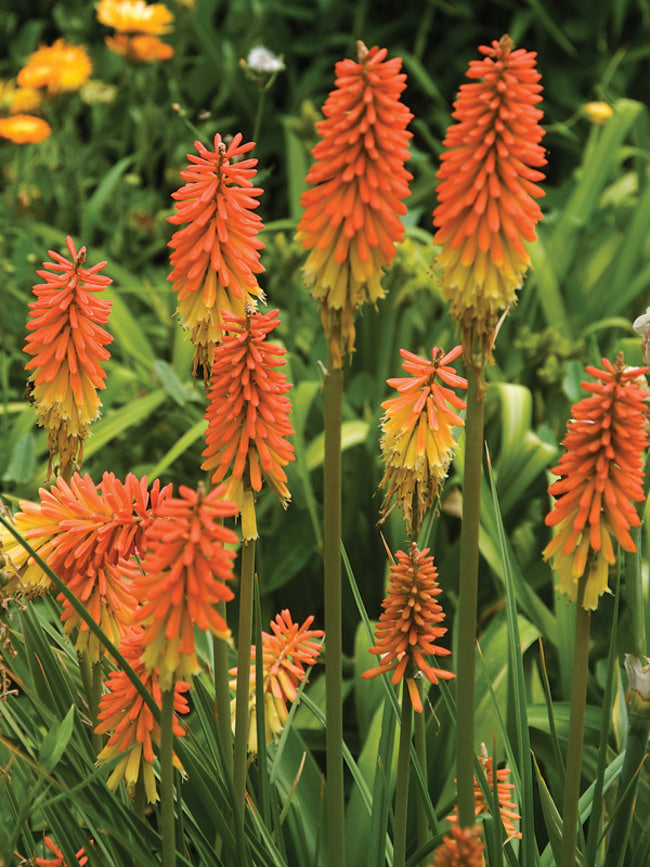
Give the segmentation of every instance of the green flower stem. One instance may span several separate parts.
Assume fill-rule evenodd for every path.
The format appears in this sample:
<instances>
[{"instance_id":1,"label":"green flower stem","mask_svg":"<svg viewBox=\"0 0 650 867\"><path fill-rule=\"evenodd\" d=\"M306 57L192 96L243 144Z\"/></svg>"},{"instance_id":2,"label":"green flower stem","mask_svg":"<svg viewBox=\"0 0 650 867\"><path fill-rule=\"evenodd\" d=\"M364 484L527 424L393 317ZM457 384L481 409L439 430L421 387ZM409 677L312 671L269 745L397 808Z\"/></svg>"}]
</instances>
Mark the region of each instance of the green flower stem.
<instances>
[{"instance_id":1,"label":"green flower stem","mask_svg":"<svg viewBox=\"0 0 650 867\"><path fill-rule=\"evenodd\" d=\"M252 141L257 145L259 140L259 136L261 128L262 119L264 111L264 107L266 94L266 88L264 87L259 89L259 94L258 103L254 125Z\"/></svg>"},{"instance_id":2,"label":"green flower stem","mask_svg":"<svg viewBox=\"0 0 650 867\"><path fill-rule=\"evenodd\" d=\"M172 682L171 688L162 693L160 756L161 808L162 863L164 867L175 867L176 859L174 805L173 737L173 721L174 687Z\"/></svg>"},{"instance_id":3,"label":"green flower stem","mask_svg":"<svg viewBox=\"0 0 650 867\"><path fill-rule=\"evenodd\" d=\"M579 584L575 631L575 642L570 705L570 717L567 750L566 772L562 815L563 819L560 867L574 867L580 786L588 668L590 625L590 611L584 609L582 604L586 579L583 575Z\"/></svg>"},{"instance_id":4,"label":"green flower stem","mask_svg":"<svg viewBox=\"0 0 650 867\"><path fill-rule=\"evenodd\" d=\"M144 782L142 773L141 775L140 773L136 782L132 805L135 816L143 822L145 821L145 809L146 803ZM137 858L135 858L133 862L133 867L145 867L144 863Z\"/></svg>"},{"instance_id":5,"label":"green flower stem","mask_svg":"<svg viewBox=\"0 0 650 867\"><path fill-rule=\"evenodd\" d=\"M402 709L395 795L393 850L393 867L404 867L406 859L406 843L408 798L410 763L410 749L412 722L412 704L407 684L403 680L402 697Z\"/></svg>"},{"instance_id":6,"label":"green flower stem","mask_svg":"<svg viewBox=\"0 0 650 867\"><path fill-rule=\"evenodd\" d=\"M92 665L92 678L90 702L90 708L91 722L93 729L93 742L95 750L99 753L103 749L104 743L104 737L94 731L97 724L97 716L99 711L99 707L103 691L104 677L101 660L99 660Z\"/></svg>"},{"instance_id":7,"label":"green flower stem","mask_svg":"<svg viewBox=\"0 0 650 867\"><path fill-rule=\"evenodd\" d=\"M97 663L91 666L86 651L79 651L77 655L82 683L84 692L88 706L88 714L90 722L93 747L96 753L99 753L103 747L103 738L94 731L97 724L97 714L103 681L100 681L98 686L96 682L97 677L96 670L98 665L101 676L101 664Z\"/></svg>"},{"instance_id":8,"label":"green flower stem","mask_svg":"<svg viewBox=\"0 0 650 867\"><path fill-rule=\"evenodd\" d=\"M345 859L344 806L342 695L342 612L340 547L341 543L341 431L343 380L343 369L331 368L325 376L324 395L324 546L324 599L326 678L326 757L328 867L343 867Z\"/></svg>"},{"instance_id":9,"label":"green flower stem","mask_svg":"<svg viewBox=\"0 0 650 867\"><path fill-rule=\"evenodd\" d=\"M642 527L630 527L630 533L635 545L635 551L625 553L625 579L624 583L629 612L632 620L632 632L633 652L637 657L646 654L647 646L645 617L646 607L644 596L642 573Z\"/></svg>"},{"instance_id":10,"label":"green flower stem","mask_svg":"<svg viewBox=\"0 0 650 867\"><path fill-rule=\"evenodd\" d=\"M416 754L421 768L425 786L428 790L427 758L426 741L426 729L424 713L414 713L414 738ZM430 838L429 827L425 805L423 797L418 797L417 802L417 829L418 847L426 844ZM423 689L424 684L422 679L420 679L418 688L420 689L421 698L426 698L426 689Z\"/></svg>"},{"instance_id":11,"label":"green flower stem","mask_svg":"<svg viewBox=\"0 0 650 867\"><path fill-rule=\"evenodd\" d=\"M243 832L245 809L245 802L249 724L249 692L254 586L255 540L249 540L242 543L239 609L237 682L235 713L235 732L233 769L234 791L234 810L238 827Z\"/></svg>"},{"instance_id":12,"label":"green flower stem","mask_svg":"<svg viewBox=\"0 0 650 867\"><path fill-rule=\"evenodd\" d=\"M481 351L467 363L468 393L465 423L465 443L460 561L459 596L457 616L458 635L456 656L457 738L456 759L458 819L462 827L471 827L475 822L474 779L474 696L478 585L480 500L484 422L484 382L483 377L484 355Z\"/></svg>"},{"instance_id":13,"label":"green flower stem","mask_svg":"<svg viewBox=\"0 0 650 867\"><path fill-rule=\"evenodd\" d=\"M226 641L215 636L213 640L213 659L215 694L215 715L224 769L227 780L231 780L233 773L233 750L228 665L228 645ZM217 606L218 613L226 620L226 602L220 602Z\"/></svg>"}]
</instances>

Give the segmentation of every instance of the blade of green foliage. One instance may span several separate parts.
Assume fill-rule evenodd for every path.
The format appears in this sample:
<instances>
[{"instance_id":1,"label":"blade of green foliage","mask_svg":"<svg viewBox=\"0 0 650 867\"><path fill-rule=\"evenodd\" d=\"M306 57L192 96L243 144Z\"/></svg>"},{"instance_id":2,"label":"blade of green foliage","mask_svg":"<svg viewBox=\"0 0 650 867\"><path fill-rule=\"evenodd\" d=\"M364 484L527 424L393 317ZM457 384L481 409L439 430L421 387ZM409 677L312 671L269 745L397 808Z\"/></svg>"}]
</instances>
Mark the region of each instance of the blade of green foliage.
<instances>
[{"instance_id":1,"label":"blade of green foliage","mask_svg":"<svg viewBox=\"0 0 650 867\"><path fill-rule=\"evenodd\" d=\"M95 227L101 215L102 210L106 204L123 174L129 169L135 159L134 154L123 158L113 165L99 183L93 194L82 210L80 235L84 239L84 243L88 245L92 243Z\"/></svg>"},{"instance_id":2,"label":"blade of green foliage","mask_svg":"<svg viewBox=\"0 0 650 867\"><path fill-rule=\"evenodd\" d=\"M188 451L188 449L204 435L207 425L206 419L201 418L178 439L174 444L158 461L149 472L150 478L157 478L163 473L179 458Z\"/></svg>"}]
</instances>

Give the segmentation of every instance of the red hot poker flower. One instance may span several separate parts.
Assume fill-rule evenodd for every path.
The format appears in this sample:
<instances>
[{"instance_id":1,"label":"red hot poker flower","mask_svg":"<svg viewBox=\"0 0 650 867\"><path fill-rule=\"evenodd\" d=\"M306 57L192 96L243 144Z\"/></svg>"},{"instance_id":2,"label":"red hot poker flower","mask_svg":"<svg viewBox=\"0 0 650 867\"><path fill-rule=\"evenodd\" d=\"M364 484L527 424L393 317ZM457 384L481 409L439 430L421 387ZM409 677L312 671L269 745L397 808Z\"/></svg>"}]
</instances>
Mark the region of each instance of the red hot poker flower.
<instances>
[{"instance_id":1,"label":"red hot poker flower","mask_svg":"<svg viewBox=\"0 0 650 867\"><path fill-rule=\"evenodd\" d=\"M153 765L155 757L152 744L160 745L160 726L155 721L152 713L126 674L122 670L111 671L106 685L107 689L100 702L96 732L100 734L112 733L98 757L100 763L122 756L111 772L107 782L110 789L114 791L123 778L129 791L132 796L141 772L148 802L153 803L158 800ZM141 659L143 653L142 628L137 626L126 635L120 647L120 651L160 707L162 703L162 696L157 670L148 671ZM174 716L173 721L174 735L183 736L185 731L178 721L176 714L185 714L190 710L184 694L189 690L189 684L179 680L174 686ZM174 763L180 768L179 760L174 755Z\"/></svg>"},{"instance_id":2,"label":"red hot poker flower","mask_svg":"<svg viewBox=\"0 0 650 867\"><path fill-rule=\"evenodd\" d=\"M52 858L34 857L34 863L39 867L67 867L67 863L62 852L49 836L44 836L43 841L44 845L51 852L54 857ZM76 852L76 860L79 867L84 867L88 862L88 857L85 853L85 849L83 847Z\"/></svg>"},{"instance_id":3,"label":"red hot poker flower","mask_svg":"<svg viewBox=\"0 0 650 867\"><path fill-rule=\"evenodd\" d=\"M612 535L625 551L636 551L635 544L629 532L630 527L639 526L641 522L633 503L644 499L643 484L643 452L649 443L645 428L647 387L639 385L639 379L649 368L626 368L621 352L614 365L603 357L604 370L587 366L586 371L597 380L581 384L592 395L574 404L563 444L566 450L553 472L561 477L549 487L549 493L557 497L552 509L546 517L546 525L557 527L556 534L544 550L545 559L553 558L555 568L559 575L559 589L576 601L579 581L586 572L583 607L595 611L600 595L608 590L608 570L615 562Z\"/></svg>"},{"instance_id":4,"label":"red hot poker flower","mask_svg":"<svg viewBox=\"0 0 650 867\"><path fill-rule=\"evenodd\" d=\"M382 437L380 442L385 464L385 471L381 484L386 490L381 510L382 520L391 512L393 500L403 507L409 536L417 535L425 515L437 496L448 471L455 447L452 431L453 426L463 426L465 421L457 414L467 406L452 388L467 388L467 380L457 374L450 364L461 354L462 348L458 346L446 354L440 349L434 346L430 362L404 349L399 351L404 360L403 369L411 376L389 379L387 383L398 391L399 395L383 402Z\"/></svg>"},{"instance_id":5,"label":"red hot poker flower","mask_svg":"<svg viewBox=\"0 0 650 867\"><path fill-rule=\"evenodd\" d=\"M414 709L420 713L423 709L418 689L414 679L419 670L431 683L437 684L439 679L454 679L454 673L432 666L425 660L425 656L449 656L452 651L436 645L435 641L447 632L446 627L437 626L444 620L444 613L436 598L442 591L437 582L437 571L428 548L420 551L413 542L408 554L398 550L396 563L391 564L388 593L382 604L383 611L375 632L376 644L369 651L381 657L380 665L363 673L362 677L367 679L393 671L392 683L396 684L405 678Z\"/></svg>"},{"instance_id":6,"label":"red hot poker flower","mask_svg":"<svg viewBox=\"0 0 650 867\"><path fill-rule=\"evenodd\" d=\"M242 143L242 134L236 134L227 146L217 133L214 140L214 151L210 151L199 142L194 142L199 155L189 154L190 167L180 174L187 183L172 195L177 201L177 213L167 219L175 225L189 224L174 233L169 245L172 250L169 261L173 269L168 277L178 295L180 317L183 327L190 331L195 348L194 373L200 364L210 368L212 360L212 348L222 340L221 320L224 309L238 316L244 315L246 303L264 297L255 275L264 270L259 261L259 252L264 246L257 233L263 228L261 218L254 212L263 189L252 185L257 160L240 158L254 147L254 143Z\"/></svg>"},{"instance_id":7,"label":"red hot poker flower","mask_svg":"<svg viewBox=\"0 0 650 867\"><path fill-rule=\"evenodd\" d=\"M463 828L457 825L452 827L450 832L444 836L442 842L436 851L432 867L484 867L484 860L483 855L484 847L481 838L481 831L478 825L468 828Z\"/></svg>"},{"instance_id":8,"label":"red hot poker flower","mask_svg":"<svg viewBox=\"0 0 650 867\"><path fill-rule=\"evenodd\" d=\"M143 546L147 552L141 566L142 573L134 583L134 591L141 604L136 613L136 621L144 626L142 642L144 646L143 660L148 670L159 668L160 687L164 691L170 689L175 680L191 676L199 669L194 640L194 626L222 637L228 634L227 625L216 609L216 603L233 599L233 592L225 582L231 580L234 552L224 546L237 543L236 533L222 525L222 518L236 515L237 505L222 498L226 489L223 485L206 494L201 483L196 491L182 485L179 489L180 497L166 500L146 530Z\"/></svg>"},{"instance_id":9,"label":"red hot poker flower","mask_svg":"<svg viewBox=\"0 0 650 867\"><path fill-rule=\"evenodd\" d=\"M520 820L521 816L517 811L517 806L512 800L512 793L515 787L512 783L508 782L511 771L506 767L496 770L497 784L497 794L499 805L499 811L504 827L509 838L522 839L521 832L517 831L514 822ZM494 792L493 762L492 758L487 756L487 751L484 744L481 753L478 757L485 775L489 790ZM475 814L477 818L483 814L491 814L491 808L485 798L476 777L474 781L475 795ZM446 820L450 822L457 822L457 807Z\"/></svg>"},{"instance_id":10,"label":"red hot poker flower","mask_svg":"<svg viewBox=\"0 0 650 867\"><path fill-rule=\"evenodd\" d=\"M284 374L274 369L284 364L284 349L265 340L269 333L279 325L277 308L266 313L249 313L242 318L224 312L223 328L227 335L215 350L206 416L208 423L202 469L212 470L212 483L220 482L232 472L227 494L237 502L242 515L242 532L245 539L257 538L253 493L261 490L263 479L269 483L285 506L291 498L284 467L295 458L293 445L286 438L294 433L289 418L291 406L286 394L291 387Z\"/></svg>"},{"instance_id":11,"label":"red hot poker flower","mask_svg":"<svg viewBox=\"0 0 650 867\"><path fill-rule=\"evenodd\" d=\"M409 194L408 182L412 177L403 166L409 156L407 146L412 134L405 129L413 116L399 98L406 85L406 75L400 72L401 58L386 60L387 50L374 47L368 50L362 42L357 42L358 63L348 58L336 64L336 85L323 106L324 119L316 124L322 140L313 149L315 162L305 180L315 186L303 194L301 201L305 211L299 224L297 237L309 252L304 268L305 279L315 299L321 303L323 325L330 340L330 353L335 367L341 367L344 355L354 350L355 332L353 321L354 310L368 300L373 304L384 295L380 282L383 269L393 260L396 244L402 240L405 231L399 216L407 213L403 201Z\"/></svg>"},{"instance_id":12,"label":"red hot poker flower","mask_svg":"<svg viewBox=\"0 0 650 867\"><path fill-rule=\"evenodd\" d=\"M547 163L540 143L544 133L539 123L543 113L535 107L541 100L540 74L535 71L536 53L514 48L511 38L504 35L500 40L478 48L484 59L471 61L467 75L473 82L461 86L453 114L456 122L450 126L443 144L447 149L442 155L437 192L439 203L434 212L435 242L443 247L438 260L442 273L442 288L463 334L464 347L467 351L475 338L490 345L499 311L514 304L530 259L523 242L536 240L535 226L542 215L536 199L545 194L537 184L545 176L537 169Z\"/></svg>"},{"instance_id":13,"label":"red hot poker flower","mask_svg":"<svg viewBox=\"0 0 650 867\"><path fill-rule=\"evenodd\" d=\"M100 401L96 390L105 388L105 373L100 363L111 356L105 346L114 339L100 326L108 321L111 301L95 297L113 281L99 273L108 263L102 262L87 269L83 268L86 252L85 246L77 252L71 237L65 239L71 261L53 250L47 251L54 261L43 263L44 270L36 272L46 281L32 287L37 300L29 304L31 317L27 324L28 336L23 350L32 357L25 369L33 371L29 379L33 384L32 399L39 416L39 424L46 429L51 459L58 454L61 474L69 475L74 465L80 458L83 442L89 433L89 425L99 414Z\"/></svg>"}]
</instances>

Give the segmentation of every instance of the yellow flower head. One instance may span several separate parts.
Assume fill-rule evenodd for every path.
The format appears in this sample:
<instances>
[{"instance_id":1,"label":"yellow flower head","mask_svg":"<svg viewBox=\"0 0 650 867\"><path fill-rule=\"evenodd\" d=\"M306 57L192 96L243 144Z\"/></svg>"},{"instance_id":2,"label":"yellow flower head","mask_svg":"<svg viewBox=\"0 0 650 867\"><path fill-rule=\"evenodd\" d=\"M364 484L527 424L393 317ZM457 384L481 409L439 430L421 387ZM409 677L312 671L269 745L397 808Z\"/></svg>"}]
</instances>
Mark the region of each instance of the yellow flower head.
<instances>
[{"instance_id":1,"label":"yellow flower head","mask_svg":"<svg viewBox=\"0 0 650 867\"><path fill-rule=\"evenodd\" d=\"M96 5L97 18L103 24L110 27L121 33L137 33L157 36L170 32L173 28L174 14L162 3L149 4L141 0L101 0Z\"/></svg>"},{"instance_id":2,"label":"yellow flower head","mask_svg":"<svg viewBox=\"0 0 650 867\"><path fill-rule=\"evenodd\" d=\"M54 94L66 91L75 91L82 87L89 79L92 71L92 64L84 47L71 44L60 38L51 46L43 46L31 55L28 62L20 71L17 77L18 84L22 87L47 87L48 93Z\"/></svg>"}]
</instances>

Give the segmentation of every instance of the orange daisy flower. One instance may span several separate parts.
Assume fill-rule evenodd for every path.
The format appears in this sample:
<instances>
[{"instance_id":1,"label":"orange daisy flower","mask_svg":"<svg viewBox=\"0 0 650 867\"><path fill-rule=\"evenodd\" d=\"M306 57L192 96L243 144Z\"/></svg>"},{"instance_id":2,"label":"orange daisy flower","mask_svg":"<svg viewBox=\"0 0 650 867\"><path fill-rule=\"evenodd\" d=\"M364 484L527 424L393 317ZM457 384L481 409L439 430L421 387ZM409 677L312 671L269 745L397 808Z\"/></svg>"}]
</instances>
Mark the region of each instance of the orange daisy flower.
<instances>
[{"instance_id":1,"label":"orange daisy flower","mask_svg":"<svg viewBox=\"0 0 650 867\"><path fill-rule=\"evenodd\" d=\"M34 863L39 867L67 867L67 863L62 852L49 836L44 836L43 841L44 845L52 854L54 858L46 858L34 856ZM83 847L76 852L77 864L82 867L88 863L88 856L85 855L85 850Z\"/></svg>"},{"instance_id":2,"label":"orange daisy flower","mask_svg":"<svg viewBox=\"0 0 650 867\"><path fill-rule=\"evenodd\" d=\"M99 755L98 762L105 762L121 756L108 778L107 786L114 791L121 780L125 780L129 794L133 797L136 783L142 773L147 800L152 804L158 800L153 764L155 759L153 744L160 745L160 726L127 675L121 669L111 672L105 684L107 690L101 698L98 716L99 723L94 730L99 734L112 733ZM157 671L147 669L141 659L144 649L142 641L143 631L141 627L133 628L124 638L120 651L152 696L159 708L162 704L162 694ZM189 683L182 681L174 683L174 704L173 731L178 736L184 736L185 732L176 715L188 713L189 707L184 695L189 689ZM174 754L174 763L181 770L180 762Z\"/></svg>"},{"instance_id":3,"label":"orange daisy flower","mask_svg":"<svg viewBox=\"0 0 650 867\"><path fill-rule=\"evenodd\" d=\"M170 32L173 28L174 14L162 3L149 4L141 0L101 0L95 5L98 21L122 33L137 33L157 36Z\"/></svg>"},{"instance_id":4,"label":"orange daisy flower","mask_svg":"<svg viewBox=\"0 0 650 867\"><path fill-rule=\"evenodd\" d=\"M375 632L376 645L369 652L381 656L380 665L363 673L362 677L367 679L392 671L392 683L396 684L405 678L414 709L420 713L423 709L415 679L419 671L433 684L437 684L439 679L449 680L456 676L452 672L434 667L425 660L425 656L441 657L450 655L451 651L436 645L435 641L446 633L448 629L436 625L444 620L444 613L436 598L442 591L437 582L437 571L428 549L419 550L413 541L408 554L397 551L397 562L391 564L388 593L382 604L383 611Z\"/></svg>"},{"instance_id":5,"label":"orange daisy flower","mask_svg":"<svg viewBox=\"0 0 650 867\"><path fill-rule=\"evenodd\" d=\"M170 241L172 270L168 277L178 295L180 317L183 327L189 330L195 347L194 374L200 363L209 369L212 361L212 348L222 340L221 319L224 308L238 317L244 315L246 302L263 296L255 275L265 270L259 261L259 251L265 246L257 236L263 226L261 218L254 212L263 189L252 185L257 159L240 159L255 146L253 142L242 143L242 134L237 134L227 146L218 133L214 139L214 153L198 142L194 142L199 155L187 154L191 167L180 174L187 183L172 195L177 201L177 213L167 219L174 225L189 224L174 233Z\"/></svg>"},{"instance_id":6,"label":"orange daisy flower","mask_svg":"<svg viewBox=\"0 0 650 867\"><path fill-rule=\"evenodd\" d=\"M483 857L484 847L481 838L481 829L476 825L470 828L463 828L459 826L453 826L436 851L432 867L483 867L485 862Z\"/></svg>"},{"instance_id":7,"label":"orange daisy flower","mask_svg":"<svg viewBox=\"0 0 650 867\"><path fill-rule=\"evenodd\" d=\"M234 503L223 499L225 486L218 487L207 494L200 483L197 492L183 485L179 489L180 498L168 498L159 508L157 516L146 529L143 545L147 552L141 566L142 573L135 582L135 592L141 604L135 615L136 622L144 626L143 642L144 648L143 660L148 670L159 669L160 686L163 691L170 689L175 680L191 676L199 669L194 640L194 626L223 638L228 635L227 625L214 606L217 602L231 600L234 594L225 582L232 579L232 563L235 553L224 546L237 543L236 533L222 525L222 518L236 514L237 508Z\"/></svg>"},{"instance_id":8,"label":"orange daisy flower","mask_svg":"<svg viewBox=\"0 0 650 867\"><path fill-rule=\"evenodd\" d=\"M263 682L266 740L270 742L282 731L289 715L289 706L296 700L298 687L306 678L305 666L315 665L322 648L321 644L313 639L324 637L323 630L309 628L315 617L309 616L301 625L294 623L288 609L284 609L270 622L271 634L262 630ZM250 726L248 744L248 752L256 755L258 750L256 714L256 672L255 668L256 648L254 644L251 648L251 665L249 689L249 714ZM232 690L237 691L237 677L229 683ZM231 708L234 727L235 699L232 699ZM237 675L235 667L230 670L230 674Z\"/></svg>"},{"instance_id":9,"label":"orange daisy flower","mask_svg":"<svg viewBox=\"0 0 650 867\"><path fill-rule=\"evenodd\" d=\"M285 507L291 497L284 468L294 457L294 447L286 438L294 433L289 418L291 406L286 394L291 387L284 374L273 369L284 364L285 349L266 341L268 334L279 325L277 308L265 314L249 313L243 317L234 316L224 311L223 328L227 335L215 349L206 415L208 423L202 469L212 470L212 483L219 483L231 472L228 493L238 504L242 515L242 532L245 539L257 538L253 493L261 490L263 478L273 488Z\"/></svg>"},{"instance_id":10,"label":"orange daisy flower","mask_svg":"<svg viewBox=\"0 0 650 867\"><path fill-rule=\"evenodd\" d=\"M545 195L537 183L545 177L537 168L546 164L543 148L539 144L544 134L539 122L544 112L534 107L541 101L540 75L535 70L536 53L514 48L508 35L478 48L485 58L470 62L467 76L473 82L462 85L452 113L457 122L450 126L443 144L447 149L442 155L437 192L439 203L434 212L435 242L443 248L438 258L444 295L451 302L451 312L461 328L464 347L468 352L474 338L490 346L499 311L514 304L530 259L523 241L535 241L535 225L542 215L535 199Z\"/></svg>"},{"instance_id":11,"label":"orange daisy flower","mask_svg":"<svg viewBox=\"0 0 650 867\"><path fill-rule=\"evenodd\" d=\"M648 386L638 381L649 368L626 368L621 352L613 366L605 357L601 360L605 370L588 366L585 371L597 380L582 383L582 387L592 395L574 404L563 444L566 450L553 472L561 477L549 487L549 493L557 497L545 523L558 529L544 551L544 559L553 558L555 570L559 573L559 589L573 600L577 600L579 580L587 573L582 605L586 609L596 610L600 595L608 590L608 572L615 559L612 536L625 551L636 551L635 544L629 533L630 528L641 523L633 502L644 500L643 484L644 470L643 452L649 443L644 424L647 415Z\"/></svg>"},{"instance_id":12,"label":"orange daisy flower","mask_svg":"<svg viewBox=\"0 0 650 867\"><path fill-rule=\"evenodd\" d=\"M506 767L496 770L497 788L497 794L501 818L508 837L522 839L522 834L516 830L514 823L522 817L517 812L517 805L512 801L511 796L515 786L508 782L511 771ZM493 765L492 758L487 756L487 751L484 744L481 753L478 757L483 769L490 792L494 790ZM486 801L481 788L475 777L474 782L475 794L475 814L477 818L483 814L491 814L490 806ZM457 822L457 808L455 808L454 813L446 819L450 822Z\"/></svg>"},{"instance_id":13,"label":"orange daisy flower","mask_svg":"<svg viewBox=\"0 0 650 867\"><path fill-rule=\"evenodd\" d=\"M4 138L18 144L39 143L51 135L52 129L50 125L42 119L28 114L19 113L9 117L0 118L0 137Z\"/></svg>"},{"instance_id":14,"label":"orange daisy flower","mask_svg":"<svg viewBox=\"0 0 650 867\"><path fill-rule=\"evenodd\" d=\"M174 53L173 47L154 36L139 34L131 36L124 34L118 34L113 37L106 37L106 44L110 49L135 63L152 63L169 60L173 57Z\"/></svg>"},{"instance_id":15,"label":"orange daisy flower","mask_svg":"<svg viewBox=\"0 0 650 867\"><path fill-rule=\"evenodd\" d=\"M42 46L31 55L27 63L18 73L17 82L22 87L47 87L49 94L78 90L88 81L92 72L92 64L84 47L71 44L60 38L52 46Z\"/></svg>"},{"instance_id":16,"label":"orange daisy flower","mask_svg":"<svg viewBox=\"0 0 650 867\"><path fill-rule=\"evenodd\" d=\"M28 380L33 383L32 400L39 415L39 423L46 429L51 459L58 454L61 474L68 476L81 457L84 439L88 436L90 423L99 415L100 401L96 391L105 387L105 373L100 363L111 356L106 347L114 338L100 326L108 321L111 301L95 297L113 281L99 273L108 263L102 262L87 269L82 267L86 254L85 246L77 252L71 237L67 236L66 243L71 261L53 250L47 251L54 261L44 263L43 270L36 273L47 282L34 285L33 290L37 300L29 304L30 318L27 324L28 336L23 350L32 357L25 369L33 371Z\"/></svg>"},{"instance_id":17,"label":"orange daisy flower","mask_svg":"<svg viewBox=\"0 0 650 867\"><path fill-rule=\"evenodd\" d=\"M463 426L464 422L457 412L466 408L465 402L454 393L453 388L467 388L467 380L457 374L450 365L462 352L459 345L446 354L436 346L432 350L432 362L403 349L399 350L404 362L402 366L409 377L388 379L387 383L400 394L383 402L382 435L380 442L385 464L385 472L380 484L387 489L380 512L382 521L396 505L402 506L409 536L417 535L425 515L438 495L441 485L447 474L455 446L452 431L452 426Z\"/></svg>"},{"instance_id":18,"label":"orange daisy flower","mask_svg":"<svg viewBox=\"0 0 650 867\"><path fill-rule=\"evenodd\" d=\"M335 367L341 367L346 353L353 351L355 342L354 311L368 300L374 305L384 294L380 282L383 270L394 258L396 244L402 240L405 229L399 217L407 212L403 201L409 194L408 182L412 177L403 166L409 156L407 146L412 134L405 129L413 115L399 99L406 85L406 75L400 72L401 58L386 60L387 50L374 47L368 50L362 42L357 42L357 62L347 59L336 63L336 85L323 106L324 119L315 125L322 139L313 149L314 163L306 178L314 187L303 194L301 201L305 211L299 224L297 238L309 252L304 268L305 279L314 297L322 306L322 322L330 342L330 353Z\"/></svg>"}]
</instances>

